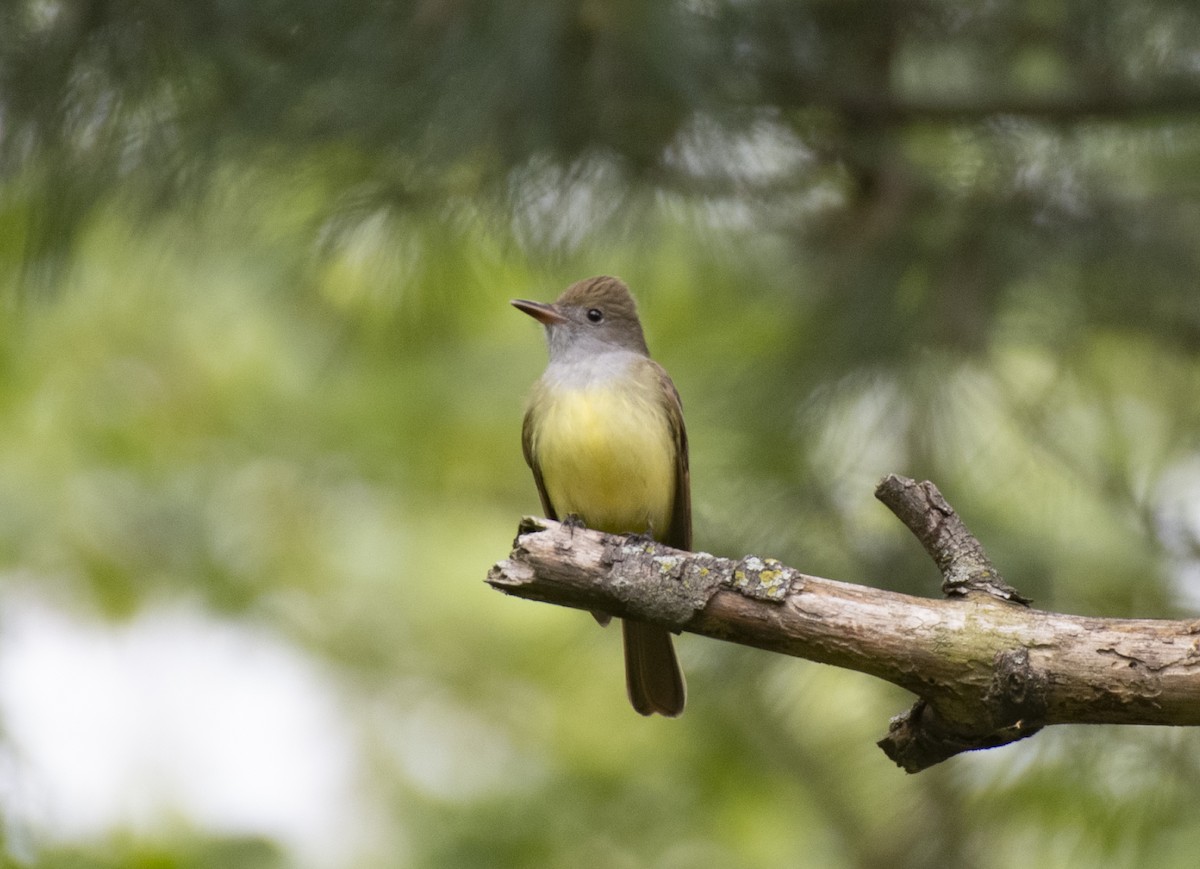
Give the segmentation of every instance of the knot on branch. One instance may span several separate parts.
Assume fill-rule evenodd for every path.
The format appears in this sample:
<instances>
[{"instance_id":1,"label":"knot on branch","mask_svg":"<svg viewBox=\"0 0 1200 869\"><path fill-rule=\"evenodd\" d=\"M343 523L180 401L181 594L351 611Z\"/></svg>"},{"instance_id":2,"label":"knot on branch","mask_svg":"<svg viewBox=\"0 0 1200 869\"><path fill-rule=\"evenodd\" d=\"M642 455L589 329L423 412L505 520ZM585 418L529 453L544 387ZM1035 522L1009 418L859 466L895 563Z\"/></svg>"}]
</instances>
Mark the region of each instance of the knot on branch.
<instances>
[{"instance_id":1,"label":"knot on branch","mask_svg":"<svg viewBox=\"0 0 1200 869\"><path fill-rule=\"evenodd\" d=\"M971 592L983 592L1002 600L1028 606L1031 601L1005 582L988 558L981 543L968 529L934 484L928 480L920 482L891 473L878 483L875 496L892 511L918 539L937 565L943 577L942 590L948 596L964 596Z\"/></svg>"},{"instance_id":2,"label":"knot on branch","mask_svg":"<svg viewBox=\"0 0 1200 869\"><path fill-rule=\"evenodd\" d=\"M1042 728L1047 708L1047 684L1045 676L1033 669L1027 648L1019 647L996 653L991 681L981 696L982 719L975 726L967 725L938 713L936 703L922 698L908 711L891 719L887 735L877 743L889 758L910 773L918 772L960 753L997 747L1032 736Z\"/></svg>"},{"instance_id":3,"label":"knot on branch","mask_svg":"<svg viewBox=\"0 0 1200 869\"><path fill-rule=\"evenodd\" d=\"M1029 650L1024 646L996 653L991 683L983 695L984 704L991 714L993 726L1000 730L1016 727L1023 729L1022 738L1038 729L1046 714L1048 685L1045 674L1032 667Z\"/></svg>"}]
</instances>

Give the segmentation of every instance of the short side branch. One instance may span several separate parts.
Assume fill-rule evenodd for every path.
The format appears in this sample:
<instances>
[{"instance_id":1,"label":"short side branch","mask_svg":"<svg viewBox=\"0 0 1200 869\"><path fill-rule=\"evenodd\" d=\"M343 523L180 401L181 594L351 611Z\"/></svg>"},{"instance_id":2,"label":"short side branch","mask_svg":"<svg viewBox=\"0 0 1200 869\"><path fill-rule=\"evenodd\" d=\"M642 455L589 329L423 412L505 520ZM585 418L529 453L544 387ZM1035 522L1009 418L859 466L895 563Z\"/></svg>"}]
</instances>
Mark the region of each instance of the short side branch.
<instances>
[{"instance_id":1,"label":"short side branch","mask_svg":"<svg viewBox=\"0 0 1200 869\"><path fill-rule=\"evenodd\" d=\"M920 541L943 575L942 591L948 596L963 595L973 591L982 591L1001 599L1027 605L1031 602L1004 581L987 556L982 545L968 529L934 484L928 481L919 482L892 474L884 478L876 488L875 496L892 511Z\"/></svg>"}]
</instances>

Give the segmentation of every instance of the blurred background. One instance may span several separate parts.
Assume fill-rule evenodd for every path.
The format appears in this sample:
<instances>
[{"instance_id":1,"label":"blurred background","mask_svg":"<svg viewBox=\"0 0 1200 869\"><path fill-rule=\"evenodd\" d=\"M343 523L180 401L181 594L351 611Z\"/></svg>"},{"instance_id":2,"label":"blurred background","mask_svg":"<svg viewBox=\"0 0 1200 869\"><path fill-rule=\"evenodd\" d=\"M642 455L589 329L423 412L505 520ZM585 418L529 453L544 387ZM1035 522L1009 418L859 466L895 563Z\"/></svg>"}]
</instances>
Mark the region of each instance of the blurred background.
<instances>
[{"instance_id":1,"label":"blurred background","mask_svg":"<svg viewBox=\"0 0 1200 869\"><path fill-rule=\"evenodd\" d=\"M622 275L638 295L651 349L675 376L690 423L696 546L723 555L770 554L811 574L936 596L935 566L871 493L886 472L935 480L1013 584L1043 608L1110 617L1195 617L1200 602L1200 8L1187 0L913 0L501 0L136 0L5 0L0 6L0 828L4 865L39 867L835 867L1192 867L1200 847L1200 734L1188 730L1063 727L909 777L873 745L912 697L867 677L686 635L677 642L691 688L681 720L639 719L625 701L618 637L585 614L503 597L482 583L538 500L518 443L524 396L546 360L539 326L506 304L514 296L551 300L568 282L599 273Z\"/></svg>"}]
</instances>

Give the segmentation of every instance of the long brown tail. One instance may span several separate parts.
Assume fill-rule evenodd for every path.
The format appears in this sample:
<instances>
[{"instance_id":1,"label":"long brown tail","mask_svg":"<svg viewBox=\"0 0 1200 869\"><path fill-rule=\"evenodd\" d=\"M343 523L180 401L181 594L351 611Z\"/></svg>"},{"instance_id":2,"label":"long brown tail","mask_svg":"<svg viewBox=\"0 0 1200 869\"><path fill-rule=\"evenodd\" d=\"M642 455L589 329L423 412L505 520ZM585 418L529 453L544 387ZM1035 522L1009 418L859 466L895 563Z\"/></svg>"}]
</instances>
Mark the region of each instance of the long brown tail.
<instances>
[{"instance_id":1,"label":"long brown tail","mask_svg":"<svg viewBox=\"0 0 1200 869\"><path fill-rule=\"evenodd\" d=\"M686 688L684 678L676 657L669 630L651 624L626 619L622 621L628 696L636 712L646 716L656 713L669 717L677 717L683 712L686 699Z\"/></svg>"}]
</instances>

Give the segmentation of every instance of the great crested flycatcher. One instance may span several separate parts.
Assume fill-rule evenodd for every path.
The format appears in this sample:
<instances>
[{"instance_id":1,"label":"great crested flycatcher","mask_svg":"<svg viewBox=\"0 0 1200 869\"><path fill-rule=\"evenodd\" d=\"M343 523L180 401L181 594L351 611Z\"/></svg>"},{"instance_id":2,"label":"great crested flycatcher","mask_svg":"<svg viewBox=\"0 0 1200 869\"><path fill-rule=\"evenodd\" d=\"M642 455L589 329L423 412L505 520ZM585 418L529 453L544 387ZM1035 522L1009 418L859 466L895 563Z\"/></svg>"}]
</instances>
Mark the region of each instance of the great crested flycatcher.
<instances>
[{"instance_id":1,"label":"great crested flycatcher","mask_svg":"<svg viewBox=\"0 0 1200 869\"><path fill-rule=\"evenodd\" d=\"M590 528L611 533L648 533L661 542L684 551L691 548L691 514L687 440L680 398L667 372L650 358L633 297L620 278L601 276L580 281L567 288L553 304L516 299L511 304L545 325L550 362L531 393L522 432L524 457L532 470L545 514L554 520L574 515ZM677 717L684 710L686 689L668 630L628 619L622 622L629 699L637 713ZM608 623L608 615L595 614L602 625Z\"/></svg>"}]
</instances>

